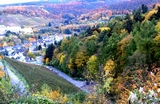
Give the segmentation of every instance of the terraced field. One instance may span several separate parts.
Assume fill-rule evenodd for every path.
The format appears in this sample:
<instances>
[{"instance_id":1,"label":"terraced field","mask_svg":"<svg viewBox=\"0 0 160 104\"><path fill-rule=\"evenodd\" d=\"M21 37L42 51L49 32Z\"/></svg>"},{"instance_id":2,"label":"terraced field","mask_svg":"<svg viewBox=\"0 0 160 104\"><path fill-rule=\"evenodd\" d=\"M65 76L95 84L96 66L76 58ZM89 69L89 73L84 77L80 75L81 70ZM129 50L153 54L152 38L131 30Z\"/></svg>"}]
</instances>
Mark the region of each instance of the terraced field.
<instances>
[{"instance_id":1,"label":"terraced field","mask_svg":"<svg viewBox=\"0 0 160 104\"><path fill-rule=\"evenodd\" d=\"M35 65L28 64L20 62L7 58L5 58L6 61L16 69L17 69L17 72L23 76L24 76L24 77L32 89L34 88L35 90L40 91L43 84L45 83L51 87L53 91L54 90L57 90L59 87L63 93L69 94L74 93L79 91L79 89L61 77L57 75L57 74L52 71L50 71L44 67L39 66Z\"/></svg>"}]
</instances>

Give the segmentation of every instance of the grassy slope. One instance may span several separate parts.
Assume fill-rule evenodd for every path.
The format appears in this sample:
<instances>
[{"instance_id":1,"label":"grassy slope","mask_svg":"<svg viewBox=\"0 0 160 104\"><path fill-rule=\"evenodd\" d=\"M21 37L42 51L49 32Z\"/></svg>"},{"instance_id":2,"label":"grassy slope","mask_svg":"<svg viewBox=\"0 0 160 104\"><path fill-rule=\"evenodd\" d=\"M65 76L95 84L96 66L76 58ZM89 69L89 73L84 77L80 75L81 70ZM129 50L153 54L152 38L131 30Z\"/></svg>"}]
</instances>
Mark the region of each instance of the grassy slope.
<instances>
[{"instance_id":1,"label":"grassy slope","mask_svg":"<svg viewBox=\"0 0 160 104\"><path fill-rule=\"evenodd\" d=\"M4 59L9 63L21 74L22 74L30 86L34 84L36 85L33 87L39 91L40 91L42 85L45 83L50 86L53 90L55 90L59 88L60 88L63 93L67 93L68 94L76 92L79 90L78 88L74 86L70 83L61 77L51 71L50 71L44 67L42 67L34 65L27 64L20 62L7 58Z\"/></svg>"}]
</instances>

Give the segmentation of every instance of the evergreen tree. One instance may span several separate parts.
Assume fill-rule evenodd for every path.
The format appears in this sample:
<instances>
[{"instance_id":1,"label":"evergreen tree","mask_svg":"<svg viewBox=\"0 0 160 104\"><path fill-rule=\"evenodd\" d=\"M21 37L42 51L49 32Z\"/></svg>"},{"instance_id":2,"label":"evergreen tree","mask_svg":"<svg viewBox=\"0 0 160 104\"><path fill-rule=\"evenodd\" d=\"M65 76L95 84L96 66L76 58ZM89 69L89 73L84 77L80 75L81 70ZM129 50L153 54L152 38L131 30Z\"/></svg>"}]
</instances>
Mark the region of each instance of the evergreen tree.
<instances>
[{"instance_id":1,"label":"evergreen tree","mask_svg":"<svg viewBox=\"0 0 160 104\"><path fill-rule=\"evenodd\" d=\"M49 58L49 61L52 60L53 52L55 48L56 47L52 44L54 43L51 43L46 50L45 55L45 59L48 58Z\"/></svg>"},{"instance_id":2,"label":"evergreen tree","mask_svg":"<svg viewBox=\"0 0 160 104\"><path fill-rule=\"evenodd\" d=\"M97 44L95 40L90 40L85 43L86 50L89 55L92 55L96 52L97 48Z\"/></svg>"},{"instance_id":3,"label":"evergreen tree","mask_svg":"<svg viewBox=\"0 0 160 104\"><path fill-rule=\"evenodd\" d=\"M125 29L130 33L132 30L132 26L133 24L131 19L129 15L126 15L126 21L127 19Z\"/></svg>"},{"instance_id":4,"label":"evergreen tree","mask_svg":"<svg viewBox=\"0 0 160 104\"><path fill-rule=\"evenodd\" d=\"M52 26L51 22L49 22L48 25L50 28Z\"/></svg>"},{"instance_id":5,"label":"evergreen tree","mask_svg":"<svg viewBox=\"0 0 160 104\"><path fill-rule=\"evenodd\" d=\"M134 12L134 18L133 18L136 22L140 21L140 23L143 19L141 15L141 11L142 10L138 9Z\"/></svg>"},{"instance_id":6,"label":"evergreen tree","mask_svg":"<svg viewBox=\"0 0 160 104\"><path fill-rule=\"evenodd\" d=\"M148 7L146 5L142 4L141 9L142 7L142 12L143 14L147 12L148 11Z\"/></svg>"},{"instance_id":7,"label":"evergreen tree","mask_svg":"<svg viewBox=\"0 0 160 104\"><path fill-rule=\"evenodd\" d=\"M148 21L144 22L144 23L140 25L140 30L136 32L135 39L138 51L139 51L145 54L146 63L148 67L148 71L152 71L151 66L151 64L153 60L153 54L152 56L153 52L153 47L154 45L152 37L153 37L155 33L156 33L154 24L152 22Z\"/></svg>"},{"instance_id":8,"label":"evergreen tree","mask_svg":"<svg viewBox=\"0 0 160 104\"><path fill-rule=\"evenodd\" d=\"M40 44L38 47L38 50L42 50L42 46Z\"/></svg>"}]
</instances>

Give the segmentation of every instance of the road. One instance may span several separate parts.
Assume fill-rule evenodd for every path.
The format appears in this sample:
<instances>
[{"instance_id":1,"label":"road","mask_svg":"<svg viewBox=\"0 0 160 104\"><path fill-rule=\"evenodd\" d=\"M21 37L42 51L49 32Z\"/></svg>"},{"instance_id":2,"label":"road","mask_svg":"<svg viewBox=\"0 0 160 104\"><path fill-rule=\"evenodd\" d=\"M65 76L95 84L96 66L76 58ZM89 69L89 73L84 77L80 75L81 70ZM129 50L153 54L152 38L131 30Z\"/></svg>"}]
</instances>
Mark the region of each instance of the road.
<instances>
[{"instance_id":1,"label":"road","mask_svg":"<svg viewBox=\"0 0 160 104\"><path fill-rule=\"evenodd\" d=\"M75 80L66 74L57 69L51 66L44 66L50 70L52 70L53 72L57 73L57 75L61 76L63 78L66 79L68 82L72 83L74 85L77 87L86 92L88 92L88 90L86 90L84 86L86 86L86 81L77 81L77 80ZM43 62L42 62L42 56L38 56L38 57L36 57L36 59L37 61L34 64L36 64L36 65L43 65ZM32 63L33 64L33 63Z\"/></svg>"},{"instance_id":2,"label":"road","mask_svg":"<svg viewBox=\"0 0 160 104\"><path fill-rule=\"evenodd\" d=\"M51 66L44 66L50 70L54 71L55 73L65 79L69 82L76 86L77 87L86 92L89 92L85 89L84 88L85 84L86 86L86 81L79 81L75 80L66 74L55 68Z\"/></svg>"}]
</instances>

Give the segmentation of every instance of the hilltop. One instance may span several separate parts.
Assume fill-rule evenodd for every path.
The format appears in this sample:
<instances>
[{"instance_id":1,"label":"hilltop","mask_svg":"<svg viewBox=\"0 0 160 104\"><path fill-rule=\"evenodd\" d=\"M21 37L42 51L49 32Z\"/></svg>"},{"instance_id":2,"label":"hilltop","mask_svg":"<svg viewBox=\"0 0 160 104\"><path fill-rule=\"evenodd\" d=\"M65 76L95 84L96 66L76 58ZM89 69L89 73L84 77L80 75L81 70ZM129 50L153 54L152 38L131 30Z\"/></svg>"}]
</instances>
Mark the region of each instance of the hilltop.
<instances>
[{"instance_id":1,"label":"hilltop","mask_svg":"<svg viewBox=\"0 0 160 104\"><path fill-rule=\"evenodd\" d=\"M29 26L43 26L49 23L49 22L53 23L53 25L57 26L58 24L67 25L74 25L83 23L84 24L88 23L86 22L97 24L96 22L108 22L110 16L115 15L119 15L129 13L127 14L132 14L132 13L139 5L144 4L149 6L149 8L153 8L150 6L160 1L156 0L142 0L138 1L134 0L130 1L131 0L114 0L114 2L110 0L87 0L89 1L83 0L62 0L56 1L59 3L55 3L55 1L51 0L47 1L45 1L33 2L16 4L4 5L0 6L1 10L0 11L1 16L0 17L0 22L2 25L9 26L20 26L24 25Z\"/></svg>"},{"instance_id":2,"label":"hilltop","mask_svg":"<svg viewBox=\"0 0 160 104\"><path fill-rule=\"evenodd\" d=\"M1 14L22 14L23 16L36 17L50 18L55 19L53 18L60 19L65 19L64 17L66 14L71 15L72 15L72 18L76 18L84 14L97 9L107 9L113 11L113 12L116 11L119 13L126 11L131 11L135 9L140 5L143 4L148 5L152 5L156 3L160 2L159 0L142 0L138 1L134 0L130 1L131 0L114 0L114 2L110 0L91 0L92 2L84 0L62 0L56 1L61 3L58 4L53 2L55 1L51 0L48 0L50 1L40 2L34 2L18 4L14 4L7 6L1 6Z\"/></svg>"}]
</instances>

